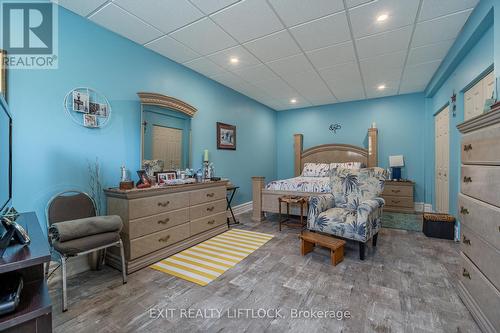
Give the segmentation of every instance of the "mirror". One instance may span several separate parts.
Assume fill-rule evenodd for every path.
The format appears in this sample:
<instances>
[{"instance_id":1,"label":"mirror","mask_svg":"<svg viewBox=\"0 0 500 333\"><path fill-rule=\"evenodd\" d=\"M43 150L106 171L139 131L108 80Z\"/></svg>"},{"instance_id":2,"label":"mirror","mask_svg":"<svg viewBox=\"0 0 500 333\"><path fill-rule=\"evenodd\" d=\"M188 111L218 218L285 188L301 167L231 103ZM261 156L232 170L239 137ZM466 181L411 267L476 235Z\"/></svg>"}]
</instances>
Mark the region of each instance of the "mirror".
<instances>
[{"instance_id":1,"label":"mirror","mask_svg":"<svg viewBox=\"0 0 500 333\"><path fill-rule=\"evenodd\" d=\"M186 103L171 97L158 94L148 93L137 93L141 99L141 165L149 164L149 168L145 168L151 173L156 172L191 168L191 120L196 112L195 108Z\"/></svg>"}]
</instances>

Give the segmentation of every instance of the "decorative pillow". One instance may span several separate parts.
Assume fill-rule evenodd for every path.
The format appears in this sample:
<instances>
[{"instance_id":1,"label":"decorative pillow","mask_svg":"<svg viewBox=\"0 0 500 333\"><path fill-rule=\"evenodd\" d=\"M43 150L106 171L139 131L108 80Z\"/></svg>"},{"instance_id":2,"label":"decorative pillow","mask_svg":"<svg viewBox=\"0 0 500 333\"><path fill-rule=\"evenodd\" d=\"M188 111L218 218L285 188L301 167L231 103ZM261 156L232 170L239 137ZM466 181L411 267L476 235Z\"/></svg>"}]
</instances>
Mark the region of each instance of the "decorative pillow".
<instances>
[{"instance_id":1,"label":"decorative pillow","mask_svg":"<svg viewBox=\"0 0 500 333\"><path fill-rule=\"evenodd\" d=\"M366 168L357 170L338 168L332 171L331 182L332 193L335 198L335 202L336 206L345 208L351 206L354 210L361 202L376 198L382 193L387 175L384 169L376 167L377 168Z\"/></svg>"},{"instance_id":2,"label":"decorative pillow","mask_svg":"<svg viewBox=\"0 0 500 333\"><path fill-rule=\"evenodd\" d=\"M330 165L326 163L305 163L304 166L302 173L302 176L307 177L328 177L330 174Z\"/></svg>"},{"instance_id":3,"label":"decorative pillow","mask_svg":"<svg viewBox=\"0 0 500 333\"><path fill-rule=\"evenodd\" d=\"M362 165L362 163L360 162L347 162L343 163L330 163L330 169L332 170L337 168L352 169L361 169Z\"/></svg>"}]
</instances>

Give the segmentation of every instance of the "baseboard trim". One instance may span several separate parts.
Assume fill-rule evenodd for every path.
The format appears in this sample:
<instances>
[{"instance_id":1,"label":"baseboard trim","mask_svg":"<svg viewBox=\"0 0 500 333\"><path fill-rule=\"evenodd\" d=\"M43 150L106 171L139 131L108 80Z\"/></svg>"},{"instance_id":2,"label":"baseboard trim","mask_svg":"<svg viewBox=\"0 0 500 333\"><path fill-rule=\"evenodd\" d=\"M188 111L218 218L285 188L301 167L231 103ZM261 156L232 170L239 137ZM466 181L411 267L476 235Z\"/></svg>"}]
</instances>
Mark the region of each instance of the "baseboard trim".
<instances>
[{"instance_id":1,"label":"baseboard trim","mask_svg":"<svg viewBox=\"0 0 500 333\"><path fill-rule=\"evenodd\" d=\"M253 207L253 203L252 201L248 201L250 202L243 203L239 205L233 206L232 208L235 215L239 215L246 212L251 211ZM228 217L230 214L230 212L227 213L229 214Z\"/></svg>"},{"instance_id":2,"label":"baseboard trim","mask_svg":"<svg viewBox=\"0 0 500 333\"><path fill-rule=\"evenodd\" d=\"M417 212L433 212L432 204L425 203L421 202L415 202L415 206L414 204L415 210Z\"/></svg>"}]
</instances>

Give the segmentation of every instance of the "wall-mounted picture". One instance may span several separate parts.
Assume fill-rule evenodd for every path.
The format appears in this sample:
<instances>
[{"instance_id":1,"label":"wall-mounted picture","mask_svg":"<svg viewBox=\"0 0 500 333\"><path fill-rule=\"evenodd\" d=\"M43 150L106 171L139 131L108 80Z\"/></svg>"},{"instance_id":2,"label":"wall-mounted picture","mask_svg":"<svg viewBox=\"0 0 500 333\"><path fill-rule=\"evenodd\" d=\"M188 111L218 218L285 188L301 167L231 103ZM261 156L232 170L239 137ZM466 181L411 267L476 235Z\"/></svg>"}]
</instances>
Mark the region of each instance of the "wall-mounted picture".
<instances>
[{"instance_id":1,"label":"wall-mounted picture","mask_svg":"<svg viewBox=\"0 0 500 333\"><path fill-rule=\"evenodd\" d=\"M84 126L87 127L98 127L97 119L95 115L88 114L84 114Z\"/></svg>"},{"instance_id":2,"label":"wall-mounted picture","mask_svg":"<svg viewBox=\"0 0 500 333\"><path fill-rule=\"evenodd\" d=\"M223 149L236 150L236 126L217 122L217 149Z\"/></svg>"},{"instance_id":3,"label":"wall-mounted picture","mask_svg":"<svg viewBox=\"0 0 500 333\"><path fill-rule=\"evenodd\" d=\"M159 172L155 173L157 178L157 183L160 184L165 183L169 180L175 180L177 177L177 175L175 171L167 171L163 172Z\"/></svg>"},{"instance_id":4,"label":"wall-mounted picture","mask_svg":"<svg viewBox=\"0 0 500 333\"><path fill-rule=\"evenodd\" d=\"M98 111L99 113L100 104L98 103L90 102L89 105L89 114L93 115L97 115Z\"/></svg>"},{"instance_id":5,"label":"wall-mounted picture","mask_svg":"<svg viewBox=\"0 0 500 333\"><path fill-rule=\"evenodd\" d=\"M86 93L74 90L72 94L73 100L73 110L77 112L88 113L89 113L89 95Z\"/></svg>"},{"instance_id":6,"label":"wall-mounted picture","mask_svg":"<svg viewBox=\"0 0 500 333\"><path fill-rule=\"evenodd\" d=\"M96 115L100 117L108 117L108 111L107 104L98 104L98 109Z\"/></svg>"}]
</instances>

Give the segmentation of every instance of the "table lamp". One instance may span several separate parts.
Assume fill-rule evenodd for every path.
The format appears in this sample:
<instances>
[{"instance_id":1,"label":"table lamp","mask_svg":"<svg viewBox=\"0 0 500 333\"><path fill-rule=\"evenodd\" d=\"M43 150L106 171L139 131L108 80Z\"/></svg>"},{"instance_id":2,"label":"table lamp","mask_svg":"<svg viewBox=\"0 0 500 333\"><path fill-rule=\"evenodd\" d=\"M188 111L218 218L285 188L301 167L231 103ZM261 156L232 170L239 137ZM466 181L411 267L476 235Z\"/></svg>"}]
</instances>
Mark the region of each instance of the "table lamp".
<instances>
[{"instance_id":1,"label":"table lamp","mask_svg":"<svg viewBox=\"0 0 500 333\"><path fill-rule=\"evenodd\" d=\"M404 160L403 155L396 155L394 156L389 156L389 163L392 170L392 180L397 180L401 179L401 169L404 165Z\"/></svg>"}]
</instances>

